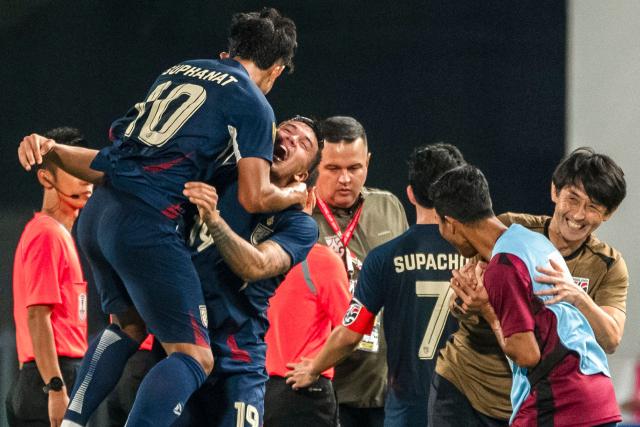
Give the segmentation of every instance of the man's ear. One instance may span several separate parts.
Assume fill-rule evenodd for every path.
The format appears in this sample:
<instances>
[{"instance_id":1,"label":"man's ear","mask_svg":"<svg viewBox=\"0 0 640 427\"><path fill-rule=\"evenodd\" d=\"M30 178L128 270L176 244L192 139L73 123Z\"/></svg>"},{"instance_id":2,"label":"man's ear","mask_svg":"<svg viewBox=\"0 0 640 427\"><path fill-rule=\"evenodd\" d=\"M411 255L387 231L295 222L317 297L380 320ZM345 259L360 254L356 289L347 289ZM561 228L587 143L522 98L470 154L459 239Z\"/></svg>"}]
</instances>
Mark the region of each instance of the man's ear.
<instances>
[{"instance_id":1,"label":"man's ear","mask_svg":"<svg viewBox=\"0 0 640 427\"><path fill-rule=\"evenodd\" d=\"M558 196L555 185L552 181L551 186L551 198L552 202L557 203L558 199Z\"/></svg>"},{"instance_id":2,"label":"man's ear","mask_svg":"<svg viewBox=\"0 0 640 427\"><path fill-rule=\"evenodd\" d=\"M222 59L226 59L230 58L230 54L227 52L223 52L225 51L221 52L220 51L219 58Z\"/></svg>"},{"instance_id":3,"label":"man's ear","mask_svg":"<svg viewBox=\"0 0 640 427\"><path fill-rule=\"evenodd\" d=\"M406 186L406 190L407 196L411 204L412 204L415 206L417 204L413 190L411 185Z\"/></svg>"},{"instance_id":4,"label":"man's ear","mask_svg":"<svg viewBox=\"0 0 640 427\"><path fill-rule=\"evenodd\" d=\"M372 153L370 151L367 155L366 165L368 168L369 164L371 157Z\"/></svg>"},{"instance_id":5,"label":"man's ear","mask_svg":"<svg viewBox=\"0 0 640 427\"><path fill-rule=\"evenodd\" d=\"M52 180L53 178L48 170L43 168L41 168L37 170L37 176L38 180L42 186L46 189L53 189L54 187Z\"/></svg>"},{"instance_id":6,"label":"man's ear","mask_svg":"<svg viewBox=\"0 0 640 427\"><path fill-rule=\"evenodd\" d=\"M293 175L292 179L296 182L304 182L308 179L309 175L308 171L303 171Z\"/></svg>"}]
</instances>

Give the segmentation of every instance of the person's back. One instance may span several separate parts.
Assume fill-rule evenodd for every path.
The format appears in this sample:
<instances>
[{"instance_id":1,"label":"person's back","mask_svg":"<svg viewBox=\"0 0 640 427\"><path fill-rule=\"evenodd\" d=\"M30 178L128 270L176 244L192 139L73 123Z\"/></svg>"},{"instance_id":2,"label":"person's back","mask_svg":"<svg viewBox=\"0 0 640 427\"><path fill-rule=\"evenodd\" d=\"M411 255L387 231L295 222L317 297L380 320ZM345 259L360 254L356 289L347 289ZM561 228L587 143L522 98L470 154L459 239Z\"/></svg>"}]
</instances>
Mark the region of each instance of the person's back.
<instances>
[{"instance_id":1,"label":"person's back","mask_svg":"<svg viewBox=\"0 0 640 427\"><path fill-rule=\"evenodd\" d=\"M105 172L111 186L135 195L173 219L178 216L187 200L182 192L187 181L212 181L216 172L223 165L235 165L238 160L245 157L258 157L270 162L272 158L274 114L267 100L241 64L233 59L211 60L202 59L183 62L164 71L152 85L145 100L137 104L123 117L113 123L110 134L115 144L100 151L92 166Z\"/></svg>"},{"instance_id":2,"label":"person's back","mask_svg":"<svg viewBox=\"0 0 640 427\"><path fill-rule=\"evenodd\" d=\"M504 336L508 337L533 326L540 350L541 362L534 368L523 368L512 362L513 380L511 395L513 408L512 425L526 426L544 419L553 420L554 425L570 426L597 425L620 420L605 353L597 343L589 323L576 307L565 302L545 306L542 299L533 293L550 287L535 281L536 266L544 265L550 260L557 262L568 275L569 271L557 249L543 236L518 225L512 225L496 242L484 277L489 299L500 321Z\"/></svg>"},{"instance_id":3,"label":"person's back","mask_svg":"<svg viewBox=\"0 0 640 427\"><path fill-rule=\"evenodd\" d=\"M348 279L341 260L331 249L316 243L305 260L290 271L269 302L270 306L268 312L269 328L265 337L267 345L266 364L269 380L266 387L265 402L265 425L274 426L285 426L293 424L303 424L309 426L335 426L337 422L337 404L332 383L334 368L327 369L312 386L302 391L294 391L285 381L285 376L288 371L287 364L316 356L328 338L332 330L340 324L351 297L348 287ZM296 407L296 413L292 414L287 410L291 407Z\"/></svg>"},{"instance_id":4,"label":"person's back","mask_svg":"<svg viewBox=\"0 0 640 427\"><path fill-rule=\"evenodd\" d=\"M429 385L435 366L437 351L456 328L455 320L449 317L449 300L450 296L449 281L451 270L461 268L466 261L454 248L440 237L437 224L415 224L400 236L372 250L366 258L355 293L355 299L374 314L383 308L383 324L387 344L388 388L385 407L385 425L427 425L426 403L429 393Z\"/></svg>"}]
</instances>

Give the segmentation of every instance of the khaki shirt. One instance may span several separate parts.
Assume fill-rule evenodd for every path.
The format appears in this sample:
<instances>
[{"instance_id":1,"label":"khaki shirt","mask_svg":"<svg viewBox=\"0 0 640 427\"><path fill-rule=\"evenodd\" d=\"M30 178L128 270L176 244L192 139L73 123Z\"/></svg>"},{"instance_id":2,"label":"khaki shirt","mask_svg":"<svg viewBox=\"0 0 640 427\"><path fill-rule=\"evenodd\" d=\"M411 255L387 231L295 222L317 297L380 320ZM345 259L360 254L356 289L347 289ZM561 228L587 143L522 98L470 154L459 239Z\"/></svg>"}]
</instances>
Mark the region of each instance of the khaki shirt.
<instances>
[{"instance_id":1,"label":"khaki shirt","mask_svg":"<svg viewBox=\"0 0 640 427\"><path fill-rule=\"evenodd\" d=\"M382 332L382 328L378 328L378 352L357 350L336 367L334 381L339 403L363 408L384 406L384 397L386 390L387 367L386 362L386 345ZM408 227L405 211L397 197L386 191L364 187L361 193L363 207L358 224L348 245L349 250L362 262L370 250L402 234ZM312 214L318 224L320 232L319 243L336 249L336 235L317 207ZM360 204L356 203L351 209L330 208L342 232L344 232ZM360 268L356 267L354 280Z\"/></svg>"},{"instance_id":2,"label":"khaki shirt","mask_svg":"<svg viewBox=\"0 0 640 427\"><path fill-rule=\"evenodd\" d=\"M470 319L460 320L460 329L441 352L436 367L436 372L454 384L469 400L472 406L480 412L491 417L505 420L509 419L512 411L510 397L512 378L511 371L506 358L502 352L491 329L485 321L473 315ZM583 287L591 298L600 306L611 306L625 312L628 283L628 271L624 260L619 252L591 235L579 249L564 259L575 281ZM547 236L550 217L510 213L506 213L497 217L507 226L516 223Z\"/></svg>"}]
</instances>

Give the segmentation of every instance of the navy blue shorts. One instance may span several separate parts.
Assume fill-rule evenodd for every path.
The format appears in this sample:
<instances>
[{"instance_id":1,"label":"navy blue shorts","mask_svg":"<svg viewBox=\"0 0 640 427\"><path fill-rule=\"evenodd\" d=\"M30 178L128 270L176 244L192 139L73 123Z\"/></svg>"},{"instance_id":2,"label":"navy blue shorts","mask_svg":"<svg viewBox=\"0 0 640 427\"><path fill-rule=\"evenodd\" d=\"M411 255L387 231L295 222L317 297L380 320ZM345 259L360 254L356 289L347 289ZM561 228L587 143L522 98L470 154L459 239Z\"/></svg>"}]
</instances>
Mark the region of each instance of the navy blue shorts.
<instances>
[{"instance_id":1,"label":"navy blue shorts","mask_svg":"<svg viewBox=\"0 0 640 427\"><path fill-rule=\"evenodd\" d=\"M207 315L202 289L188 250L181 236L176 230L176 224L151 207L134 197L107 186L99 186L89 200L78 220L78 243L89 262L105 313L119 315L134 306L145 322L148 330L164 343L190 343L208 347Z\"/></svg>"},{"instance_id":2,"label":"navy blue shorts","mask_svg":"<svg viewBox=\"0 0 640 427\"><path fill-rule=\"evenodd\" d=\"M384 427L428 427L427 405L428 397L424 396L424 401L420 402L416 402L408 401L398 398L393 391L388 390L385 399L385 410Z\"/></svg>"},{"instance_id":3,"label":"navy blue shorts","mask_svg":"<svg viewBox=\"0 0 640 427\"><path fill-rule=\"evenodd\" d=\"M211 330L211 345L215 362L214 369L200 389L191 396L178 420L174 422L173 427L199 426L239 426L254 427L263 425L265 385L268 378L265 367L266 345L262 339L266 325L264 319L251 318L240 326L236 326L231 322L227 322L225 326L216 330Z\"/></svg>"}]
</instances>

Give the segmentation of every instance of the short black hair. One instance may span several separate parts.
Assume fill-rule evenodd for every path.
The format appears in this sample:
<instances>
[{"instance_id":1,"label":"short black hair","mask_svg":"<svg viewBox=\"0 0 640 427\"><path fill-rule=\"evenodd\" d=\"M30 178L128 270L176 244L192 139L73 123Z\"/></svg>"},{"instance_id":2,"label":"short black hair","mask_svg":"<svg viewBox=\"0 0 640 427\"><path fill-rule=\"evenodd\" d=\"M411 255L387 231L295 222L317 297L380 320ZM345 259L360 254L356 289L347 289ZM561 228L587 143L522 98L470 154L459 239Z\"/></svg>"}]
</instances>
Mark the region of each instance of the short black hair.
<instances>
[{"instance_id":1,"label":"short black hair","mask_svg":"<svg viewBox=\"0 0 640 427\"><path fill-rule=\"evenodd\" d=\"M575 150L564 160L558 165L553 174L552 181L558 194L565 186L583 186L586 193L591 200L606 207L608 212L615 210L626 196L626 183L622 169L607 155L596 153L592 147L580 147Z\"/></svg>"},{"instance_id":2,"label":"short black hair","mask_svg":"<svg viewBox=\"0 0 640 427\"><path fill-rule=\"evenodd\" d=\"M365 146L367 145L367 138L365 130L361 123L356 120L355 118L346 116L335 116L325 119L320 126L321 132L326 143L338 143L343 141L349 143L353 142L359 138L363 139Z\"/></svg>"},{"instance_id":3,"label":"short black hair","mask_svg":"<svg viewBox=\"0 0 640 427\"><path fill-rule=\"evenodd\" d=\"M448 216L466 224L494 216L488 183L483 173L474 166L467 164L452 169L445 173L430 187L429 196L433 201L436 211L441 218Z\"/></svg>"},{"instance_id":4,"label":"short black hair","mask_svg":"<svg viewBox=\"0 0 640 427\"><path fill-rule=\"evenodd\" d=\"M317 140L318 150L315 156L307 169L309 176L306 181L307 185L310 186L314 186L317 179L317 170L321 160L321 156L324 142L320 127L315 119L299 115L293 117L284 121L283 123L290 121L297 121L305 124L311 128Z\"/></svg>"},{"instance_id":5,"label":"short black hair","mask_svg":"<svg viewBox=\"0 0 640 427\"><path fill-rule=\"evenodd\" d=\"M266 70L280 60L292 72L294 67L293 59L297 45L297 36L295 23L289 18L282 16L275 8L264 8L258 12L238 13L233 15L230 30L228 51L231 57L239 57L252 61L261 69Z\"/></svg>"},{"instance_id":6,"label":"short black hair","mask_svg":"<svg viewBox=\"0 0 640 427\"><path fill-rule=\"evenodd\" d=\"M81 132L77 129L72 127L59 127L48 130L42 135L49 139L53 139L56 143L87 148L88 144ZM52 172L56 170L52 162L47 161L45 158L39 168L49 169Z\"/></svg>"},{"instance_id":7,"label":"short black hair","mask_svg":"<svg viewBox=\"0 0 640 427\"><path fill-rule=\"evenodd\" d=\"M429 196L429 188L440 176L449 170L462 165L466 163L461 153L458 148L450 144L440 142L433 144L423 145L414 149L408 160L409 176L409 184L412 188L416 201L422 206L428 208L434 208L432 199Z\"/></svg>"}]
</instances>

